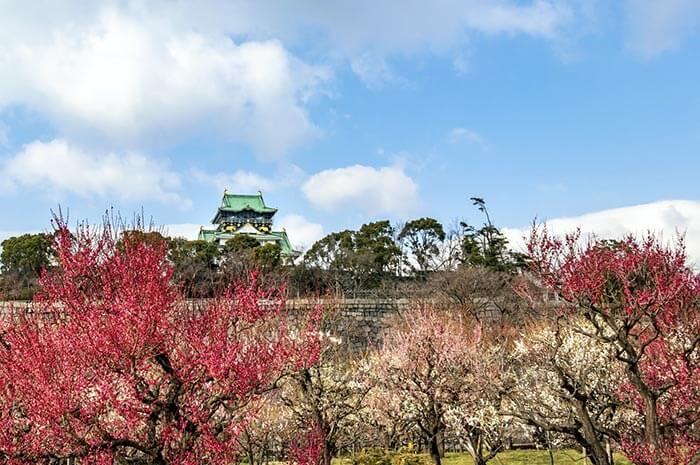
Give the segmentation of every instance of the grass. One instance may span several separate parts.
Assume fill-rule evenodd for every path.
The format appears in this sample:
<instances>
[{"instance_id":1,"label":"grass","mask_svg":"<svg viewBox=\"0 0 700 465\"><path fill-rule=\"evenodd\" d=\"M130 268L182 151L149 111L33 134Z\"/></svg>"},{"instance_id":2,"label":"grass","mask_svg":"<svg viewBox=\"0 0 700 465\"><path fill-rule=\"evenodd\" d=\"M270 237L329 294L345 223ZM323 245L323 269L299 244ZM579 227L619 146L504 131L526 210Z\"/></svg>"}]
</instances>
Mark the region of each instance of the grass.
<instances>
[{"instance_id":1,"label":"grass","mask_svg":"<svg viewBox=\"0 0 700 465\"><path fill-rule=\"evenodd\" d=\"M549 456L548 451L536 450L513 450L499 453L497 457L489 462L489 464L498 465L550 465ZM554 451L554 465L590 465L590 461L586 460L584 461L580 453L572 450ZM448 453L442 461L443 465L473 465L473 462L467 453ZM615 454L615 465L632 465L632 463L619 454ZM334 460L334 465L343 465L350 462L340 459Z\"/></svg>"},{"instance_id":2,"label":"grass","mask_svg":"<svg viewBox=\"0 0 700 465\"><path fill-rule=\"evenodd\" d=\"M500 465L550 465L549 452L540 450L513 450L499 453L497 457L489 462L489 464ZM590 461L584 461L582 455L578 452L571 450L553 452L555 465L579 465L590 464ZM443 461L443 465L474 465L468 454L460 453L448 453L446 457ZM631 465L631 463L622 456L615 454L615 464L624 465Z\"/></svg>"}]
</instances>

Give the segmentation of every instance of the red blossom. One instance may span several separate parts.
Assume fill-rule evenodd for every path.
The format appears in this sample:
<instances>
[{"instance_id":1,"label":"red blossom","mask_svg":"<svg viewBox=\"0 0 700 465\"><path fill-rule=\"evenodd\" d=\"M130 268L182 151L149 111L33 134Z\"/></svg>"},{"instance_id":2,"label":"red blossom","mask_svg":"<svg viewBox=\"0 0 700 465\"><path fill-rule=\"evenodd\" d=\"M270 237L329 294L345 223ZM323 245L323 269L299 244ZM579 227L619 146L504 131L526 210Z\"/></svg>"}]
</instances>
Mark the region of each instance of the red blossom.
<instances>
[{"instance_id":1,"label":"red blossom","mask_svg":"<svg viewBox=\"0 0 700 465\"><path fill-rule=\"evenodd\" d=\"M58 270L41 277L42 291L36 299L34 315L6 328L0 340L0 463L15 464L42 464L63 457L79 457L80 463L111 464L117 458L138 459L141 463L226 465L235 462L239 454L236 438L247 420L246 405L259 399L288 369L317 360L318 345L313 322L293 332L285 316L283 293L278 289L262 289L254 276L210 301L195 303L184 301L170 281L172 271L165 258L165 247L123 237L118 241L109 225L98 231L83 226L72 232L59 220L56 241Z\"/></svg>"},{"instance_id":2,"label":"red blossom","mask_svg":"<svg viewBox=\"0 0 700 465\"><path fill-rule=\"evenodd\" d=\"M323 461L324 435L318 425L312 425L303 435L301 440L297 441L290 446L289 463L293 465L321 465Z\"/></svg>"},{"instance_id":3,"label":"red blossom","mask_svg":"<svg viewBox=\"0 0 700 465\"><path fill-rule=\"evenodd\" d=\"M667 247L652 235L639 240L631 236L619 241L592 240L584 244L578 233L567 235L563 239L550 236L545 229L534 229L528 246L535 270L544 283L566 300L565 310L579 312L595 326L592 336L615 347L618 361L626 367L627 379L621 379L617 391L621 399L640 413L639 428L624 432L623 446L628 456L638 464L651 465L663 464L676 465L695 463L700 454L700 277L687 265L683 240L678 240L674 247Z\"/></svg>"}]
</instances>

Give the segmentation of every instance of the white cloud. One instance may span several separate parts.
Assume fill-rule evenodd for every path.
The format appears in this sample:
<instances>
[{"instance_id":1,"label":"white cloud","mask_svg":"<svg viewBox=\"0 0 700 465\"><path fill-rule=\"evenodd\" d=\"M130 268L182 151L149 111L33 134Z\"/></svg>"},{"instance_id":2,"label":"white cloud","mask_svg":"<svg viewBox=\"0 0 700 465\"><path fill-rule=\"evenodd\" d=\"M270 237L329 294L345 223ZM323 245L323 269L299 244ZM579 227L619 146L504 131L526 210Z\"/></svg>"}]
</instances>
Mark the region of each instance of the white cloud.
<instances>
[{"instance_id":1,"label":"white cloud","mask_svg":"<svg viewBox=\"0 0 700 465\"><path fill-rule=\"evenodd\" d=\"M317 34L320 30L331 45L343 51L356 52L369 48L379 51L404 53L419 50L440 50L464 43L466 32L473 31L488 34L525 34L541 37L552 37L571 20L575 2L544 0L537 0L526 3L508 0L437 0L429 2L413 0L385 0L381 2L370 0L358 0L349 4L341 2L319 2L312 0L302 0L295 2L292 8L281 8L279 2L272 0L260 0L246 7L244 2L230 2L230 10L238 13L237 27L248 32L273 31L288 40L298 39L305 29Z\"/></svg>"},{"instance_id":2,"label":"white cloud","mask_svg":"<svg viewBox=\"0 0 700 465\"><path fill-rule=\"evenodd\" d=\"M9 157L0 170L0 174L9 188L28 188L42 190L50 194L69 193L85 197L99 196L107 198L114 197L125 200L136 200L141 201L153 199L183 207L189 207L190 201L179 194L180 176L161 163L138 153L129 153L118 155L112 153L102 154L89 153L60 138L47 142L35 141L24 146L21 151Z\"/></svg>"},{"instance_id":3,"label":"white cloud","mask_svg":"<svg viewBox=\"0 0 700 465\"><path fill-rule=\"evenodd\" d=\"M179 238L184 238L189 240L193 240L197 239L199 231L202 225L190 223L181 223L177 224L168 224L164 225L162 230L162 234L168 237Z\"/></svg>"},{"instance_id":4,"label":"white cloud","mask_svg":"<svg viewBox=\"0 0 700 465\"><path fill-rule=\"evenodd\" d=\"M277 40L252 40L235 43L225 29L210 28L177 14L179 6L169 3L130 3L126 6L85 6L84 2L68 3L58 12L49 7L45 12L29 14L20 7L6 8L0 18L0 107L16 104L25 105L37 111L66 134L73 136L86 133L133 144L147 140L161 142L201 130L215 131L223 137L248 144L264 156L277 156L319 134L308 114L306 104L329 77L328 68L309 65L294 56Z\"/></svg>"},{"instance_id":5,"label":"white cloud","mask_svg":"<svg viewBox=\"0 0 700 465\"><path fill-rule=\"evenodd\" d=\"M598 238L620 238L628 234L641 235L650 232L662 235L664 240L674 240L678 233L685 234L687 249L689 256L696 264L700 264L700 201L681 200L657 201L656 202L634 206L605 210L575 217L557 218L545 221L549 231L555 234L560 235L571 232L580 227L583 235L595 234ZM529 234L530 228L504 228L504 232L513 246L517 249L522 250L524 246L523 238Z\"/></svg>"},{"instance_id":6,"label":"white cloud","mask_svg":"<svg viewBox=\"0 0 700 465\"><path fill-rule=\"evenodd\" d=\"M627 0L627 11L630 29L629 47L643 57L649 58L677 48L686 37L700 31L700 3L696 0Z\"/></svg>"},{"instance_id":7,"label":"white cloud","mask_svg":"<svg viewBox=\"0 0 700 465\"><path fill-rule=\"evenodd\" d=\"M465 141L471 144L479 145L484 149L486 142L482 135L475 131L467 128L458 127L451 130L446 140L451 144L456 144Z\"/></svg>"},{"instance_id":8,"label":"white cloud","mask_svg":"<svg viewBox=\"0 0 700 465\"><path fill-rule=\"evenodd\" d=\"M512 34L518 33L550 38L554 37L562 26L572 20L572 6L564 2L556 2L544 0L538 0L528 4L517 4L509 2L499 1L485 3L481 2L472 3L472 7L465 12L465 21L467 26L481 32L492 34L499 34L503 33Z\"/></svg>"},{"instance_id":9,"label":"white cloud","mask_svg":"<svg viewBox=\"0 0 700 465\"><path fill-rule=\"evenodd\" d=\"M12 104L27 105L61 128L63 136L86 132L120 141L163 140L210 128L224 136L250 145L263 154L278 155L315 137L320 132L308 114L308 98L323 91L330 76L329 67L308 64L290 52L287 47L310 50L327 62L346 62L370 87L395 79L386 58L422 53L452 54L463 50L471 34L521 34L553 40L575 19L576 1L461 0L411 1L398 0L341 2L321 2L310 0L284 3L274 0L203 0L196 2L175 2L164 0L125 2L90 2L69 0L43 3L40 12L33 3L4 2L0 19L0 107ZM458 59L457 69L465 68Z\"/></svg>"},{"instance_id":10,"label":"white cloud","mask_svg":"<svg viewBox=\"0 0 700 465\"><path fill-rule=\"evenodd\" d=\"M262 0L256 3L255 19L251 23L272 30L291 40L298 39L303 28L323 34L326 43L350 61L352 70L372 88L397 79L387 62L387 57L403 57L417 53L431 53L444 54L465 48L471 34L510 35L522 34L554 41L561 32L574 19L575 2L542 0L527 2L504 0L444 0L426 1L384 0L379 2L372 0L356 0L351 7L342 2L318 2L311 0L302 0L294 4L294 12L280 8L278 2Z\"/></svg>"},{"instance_id":11,"label":"white cloud","mask_svg":"<svg viewBox=\"0 0 700 465\"><path fill-rule=\"evenodd\" d=\"M315 206L328 211L335 211L341 208L348 208L354 210L359 210L371 215L386 214L404 214L415 209L419 203L418 186L405 172L403 167L396 165L377 168L361 165L355 165L343 168L325 170L311 176L302 186L302 190L307 199Z\"/></svg>"},{"instance_id":12,"label":"white cloud","mask_svg":"<svg viewBox=\"0 0 700 465\"><path fill-rule=\"evenodd\" d=\"M302 181L304 174L303 170L297 166L292 164L285 164L279 168L275 176L271 177L245 170L239 169L230 174L222 172L208 173L201 170L193 170L191 174L194 179L202 184L209 185L218 190L227 189L234 192L247 193L253 193L257 191L268 192L290 187L298 186Z\"/></svg>"},{"instance_id":13,"label":"white cloud","mask_svg":"<svg viewBox=\"0 0 700 465\"><path fill-rule=\"evenodd\" d=\"M370 53L364 53L351 58L351 69L363 82L368 87L372 89L378 89L395 79L395 77L392 72L384 57Z\"/></svg>"},{"instance_id":14,"label":"white cloud","mask_svg":"<svg viewBox=\"0 0 700 465\"><path fill-rule=\"evenodd\" d=\"M281 218L275 222L275 229L282 229L286 230L290 240L297 250L306 250L312 246L316 241L322 238L324 234L324 230L322 225L317 223L313 223L307 220L304 216L296 214L288 214Z\"/></svg>"}]
</instances>

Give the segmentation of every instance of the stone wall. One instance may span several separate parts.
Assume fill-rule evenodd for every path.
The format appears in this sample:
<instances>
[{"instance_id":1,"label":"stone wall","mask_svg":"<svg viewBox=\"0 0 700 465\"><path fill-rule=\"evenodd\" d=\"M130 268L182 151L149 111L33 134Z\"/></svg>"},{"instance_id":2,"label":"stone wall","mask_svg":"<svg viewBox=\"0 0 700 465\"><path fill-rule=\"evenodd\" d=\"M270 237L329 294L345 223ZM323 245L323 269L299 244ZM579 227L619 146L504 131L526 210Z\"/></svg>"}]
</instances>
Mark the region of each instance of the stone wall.
<instances>
[{"instance_id":1,"label":"stone wall","mask_svg":"<svg viewBox=\"0 0 700 465\"><path fill-rule=\"evenodd\" d=\"M401 311L408 307L411 301L401 298L392 299L362 298L355 299L324 299L318 300L294 299L287 302L287 307L291 312L312 310L316 305L322 305L330 317L332 327L328 330L335 336L350 341L355 348L380 343L386 329L391 323L393 319L397 318Z\"/></svg>"},{"instance_id":2,"label":"stone wall","mask_svg":"<svg viewBox=\"0 0 700 465\"><path fill-rule=\"evenodd\" d=\"M302 314L321 304L332 317L335 327L329 330L331 335L351 341L354 347L359 347L380 342L386 328L390 325L392 318L396 318L399 313L409 305L410 300L400 298L390 299L368 298L357 298L353 299L292 299L287 301L287 308L293 316L295 313ZM0 319L7 321L19 318L22 314L32 313L32 304L28 302L0 302Z\"/></svg>"},{"instance_id":3,"label":"stone wall","mask_svg":"<svg viewBox=\"0 0 700 465\"><path fill-rule=\"evenodd\" d=\"M297 315L301 316L319 305L323 306L329 321L325 329L331 336L340 338L351 343L354 349L359 349L371 345L375 345L380 343L386 330L390 325L414 300L403 298L333 298L311 299L291 299L286 302L289 311L293 318ZM16 320L33 311L31 302L0 302L0 321ZM491 304L480 304L480 310L482 321L495 320L501 315L497 307ZM447 306L451 304L444 300L429 300L430 304L438 306ZM48 313L37 316L47 319L52 319L54 315ZM194 305L202 301L190 301Z\"/></svg>"}]
</instances>

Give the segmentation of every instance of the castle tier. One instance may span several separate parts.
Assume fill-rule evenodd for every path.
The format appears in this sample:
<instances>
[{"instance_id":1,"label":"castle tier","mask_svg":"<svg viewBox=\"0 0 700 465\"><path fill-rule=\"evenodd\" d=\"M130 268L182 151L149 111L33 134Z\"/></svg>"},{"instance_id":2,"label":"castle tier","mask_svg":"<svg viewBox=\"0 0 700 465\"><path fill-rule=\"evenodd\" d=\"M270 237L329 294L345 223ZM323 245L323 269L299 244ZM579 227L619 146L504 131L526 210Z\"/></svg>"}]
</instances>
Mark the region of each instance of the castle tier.
<instances>
[{"instance_id":1,"label":"castle tier","mask_svg":"<svg viewBox=\"0 0 700 465\"><path fill-rule=\"evenodd\" d=\"M282 257L287 261L292 261L301 254L294 250L285 231L273 231L273 218L278 209L266 206L261 192L255 195L234 194L224 191L221 203L212 221L216 227L212 229L201 228L198 239L210 242L215 242L222 247L228 240L239 234L244 234L255 238L260 244L273 243L279 245Z\"/></svg>"}]
</instances>

